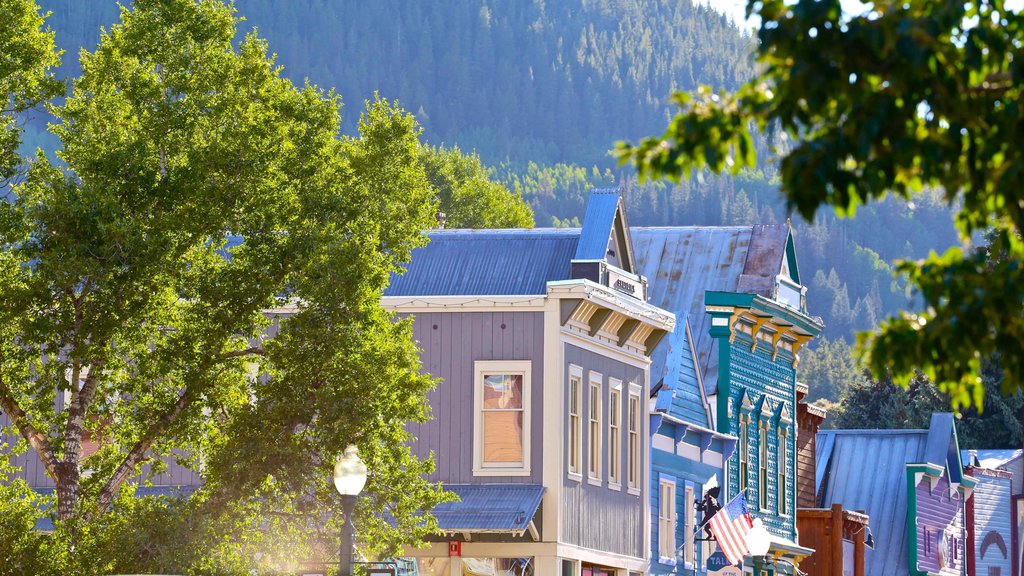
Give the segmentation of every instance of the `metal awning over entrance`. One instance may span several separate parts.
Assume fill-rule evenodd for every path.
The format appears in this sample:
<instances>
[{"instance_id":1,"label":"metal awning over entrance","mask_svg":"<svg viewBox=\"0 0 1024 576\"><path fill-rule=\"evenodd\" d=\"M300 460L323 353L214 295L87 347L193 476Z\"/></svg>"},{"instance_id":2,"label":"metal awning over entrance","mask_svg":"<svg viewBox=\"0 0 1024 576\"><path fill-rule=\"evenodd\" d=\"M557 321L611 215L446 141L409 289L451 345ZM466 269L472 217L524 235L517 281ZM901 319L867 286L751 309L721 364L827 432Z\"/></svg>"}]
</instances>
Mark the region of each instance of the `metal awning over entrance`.
<instances>
[{"instance_id":1,"label":"metal awning over entrance","mask_svg":"<svg viewBox=\"0 0 1024 576\"><path fill-rule=\"evenodd\" d=\"M459 496L460 501L438 504L432 512L437 519L440 529L449 533L508 533L520 535L529 530L534 539L538 539L533 521L542 499L545 489L542 485L524 484L450 484L443 487Z\"/></svg>"}]
</instances>

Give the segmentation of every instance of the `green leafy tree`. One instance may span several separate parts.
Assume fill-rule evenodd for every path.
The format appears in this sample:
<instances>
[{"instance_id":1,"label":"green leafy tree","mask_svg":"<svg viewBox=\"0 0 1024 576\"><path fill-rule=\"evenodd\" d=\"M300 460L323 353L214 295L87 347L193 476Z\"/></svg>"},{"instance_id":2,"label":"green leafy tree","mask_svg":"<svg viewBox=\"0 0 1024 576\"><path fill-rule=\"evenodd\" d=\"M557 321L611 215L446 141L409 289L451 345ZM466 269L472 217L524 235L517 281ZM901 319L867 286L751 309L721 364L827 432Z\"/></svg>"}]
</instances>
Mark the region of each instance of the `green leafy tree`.
<instances>
[{"instance_id":1,"label":"green leafy tree","mask_svg":"<svg viewBox=\"0 0 1024 576\"><path fill-rule=\"evenodd\" d=\"M171 504L141 505L123 496L147 463L157 472L172 458L204 472L205 486L188 501L193 521L185 532L216 536L170 570L231 570L253 528L275 528L267 518L293 518L290 535L304 522L335 533L324 511L339 509L330 480L334 457L349 443L356 444L372 472L357 513L361 547L370 555L394 551L400 544L415 543L437 526L425 512L446 495L423 479L433 465L410 454L404 422L427 418L425 394L435 383L421 372L409 325L379 308L379 299L391 273L399 272L435 217L434 193L420 164L419 130L412 117L384 99L369 103L356 136L340 138L339 98L309 85L299 88L280 76L264 41L252 34L235 43L235 10L215 0L138 0L81 60L82 71L64 104L52 106L61 165L38 153L9 204L0 204L0 410L56 483L53 544L63 551L36 558L67 574L122 572L149 556L167 558L124 543L112 558L109 551L134 518L167 516ZM87 458L82 445L86 436L100 447Z\"/></svg>"},{"instance_id":2,"label":"green leafy tree","mask_svg":"<svg viewBox=\"0 0 1024 576\"><path fill-rule=\"evenodd\" d=\"M844 14L838 0L764 0L747 6L761 18L757 56L762 72L732 94L714 94L703 88L695 97L679 92L674 99L682 108L661 136L644 139L638 145L620 144L616 152L623 161L635 161L643 178L664 175L675 180L702 167L718 171L755 165L755 147L750 128L777 130L781 141L779 175L788 205L810 221L824 205L851 216L859 206L892 194L905 201L926 187L937 190L946 204L955 208L958 232L965 243L976 233L992 228L994 245L1008 257L993 264L984 255L956 248L916 261L902 261L896 267L923 298L924 310L884 320L878 332L863 335L860 343L872 372L906 382L918 367L952 397L953 407L982 406L984 389L981 378L981 358L1000 353L1006 392L1024 386L1024 357L1019 352L1024 336L1024 245L1019 236L1024 221L1024 147L1020 106L1024 16L1007 9L1002 0L979 0L963 3L928 0L880 0L863 15Z\"/></svg>"},{"instance_id":3,"label":"green leafy tree","mask_svg":"<svg viewBox=\"0 0 1024 576\"><path fill-rule=\"evenodd\" d=\"M52 69L59 65L59 54L55 45L53 32L43 28L44 18L33 0L0 0L0 56L0 151L0 183L14 176L22 163L18 150L21 140L21 130L18 123L19 115L62 92L63 85L52 77Z\"/></svg>"},{"instance_id":4,"label":"green leafy tree","mask_svg":"<svg viewBox=\"0 0 1024 576\"><path fill-rule=\"evenodd\" d=\"M503 185L493 180L490 172L475 153L468 155L462 154L458 147L451 148L424 146L421 151L420 160L439 202L440 210L445 213L446 227L457 228L532 228L534 224L532 211L518 192L512 192Z\"/></svg>"}]
</instances>

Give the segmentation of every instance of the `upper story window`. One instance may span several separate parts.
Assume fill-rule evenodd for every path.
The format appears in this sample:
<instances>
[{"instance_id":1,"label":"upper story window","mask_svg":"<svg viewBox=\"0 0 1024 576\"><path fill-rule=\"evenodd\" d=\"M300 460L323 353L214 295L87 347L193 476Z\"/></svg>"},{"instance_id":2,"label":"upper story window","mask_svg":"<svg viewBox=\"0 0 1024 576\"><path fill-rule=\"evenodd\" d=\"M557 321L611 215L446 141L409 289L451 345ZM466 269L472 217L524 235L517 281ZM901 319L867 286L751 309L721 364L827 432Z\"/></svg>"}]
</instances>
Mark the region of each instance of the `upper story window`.
<instances>
[{"instance_id":1,"label":"upper story window","mask_svg":"<svg viewBox=\"0 0 1024 576\"><path fill-rule=\"evenodd\" d=\"M581 475L582 427L582 368L570 364L569 371L568 394L567 404L568 410L568 448L567 452L568 460L568 474L577 476Z\"/></svg>"},{"instance_id":2,"label":"upper story window","mask_svg":"<svg viewBox=\"0 0 1024 576\"><path fill-rule=\"evenodd\" d=\"M737 450L738 454L739 468L738 472L739 476L739 490L742 491L748 488L748 463L749 453L748 430L749 418L741 414L739 418L738 443L739 444Z\"/></svg>"},{"instance_id":3,"label":"upper story window","mask_svg":"<svg viewBox=\"0 0 1024 576\"><path fill-rule=\"evenodd\" d=\"M759 470L759 499L760 509L764 510L768 510L768 460L768 452L767 426L762 422L759 426L758 466Z\"/></svg>"},{"instance_id":4,"label":"upper story window","mask_svg":"<svg viewBox=\"0 0 1024 576\"><path fill-rule=\"evenodd\" d=\"M595 372L590 372L589 377L588 412L588 479L600 483L601 475L602 444L601 439L602 434L601 415L602 383L602 375Z\"/></svg>"},{"instance_id":5,"label":"upper story window","mask_svg":"<svg viewBox=\"0 0 1024 576\"><path fill-rule=\"evenodd\" d=\"M641 461L640 445L641 405L639 388L631 385L628 399L627 418L628 433L627 456L627 486L629 490L638 491L640 487Z\"/></svg>"},{"instance_id":6,"label":"upper story window","mask_svg":"<svg viewBox=\"0 0 1024 576\"><path fill-rule=\"evenodd\" d=\"M621 412L622 408L621 395L621 381L610 379L609 384L608 421L608 471L609 487L617 489L621 486L621 471L622 467L621 448L622 433L621 428Z\"/></svg>"},{"instance_id":7,"label":"upper story window","mask_svg":"<svg viewBox=\"0 0 1024 576\"><path fill-rule=\"evenodd\" d=\"M780 428L778 442L778 456L777 460L778 474L778 512L781 516L789 514L788 505L789 494L788 493L788 468L789 464L787 438L786 434Z\"/></svg>"},{"instance_id":8,"label":"upper story window","mask_svg":"<svg viewBox=\"0 0 1024 576\"><path fill-rule=\"evenodd\" d=\"M474 470L475 475L528 475L530 458L530 413L529 406L531 361L476 361L475 366L474 401L475 405Z\"/></svg>"}]
</instances>

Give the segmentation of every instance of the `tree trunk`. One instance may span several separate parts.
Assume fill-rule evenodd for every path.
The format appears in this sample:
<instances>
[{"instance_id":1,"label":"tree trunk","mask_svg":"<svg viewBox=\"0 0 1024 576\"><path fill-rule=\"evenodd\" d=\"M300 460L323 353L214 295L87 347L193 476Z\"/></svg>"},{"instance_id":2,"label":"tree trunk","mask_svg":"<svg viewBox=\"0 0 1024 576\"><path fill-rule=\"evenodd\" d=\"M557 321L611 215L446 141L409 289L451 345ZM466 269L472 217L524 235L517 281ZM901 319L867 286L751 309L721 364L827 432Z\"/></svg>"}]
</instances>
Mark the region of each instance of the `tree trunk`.
<instances>
[{"instance_id":1,"label":"tree trunk","mask_svg":"<svg viewBox=\"0 0 1024 576\"><path fill-rule=\"evenodd\" d=\"M58 519L65 520L71 518L75 513L78 507L80 492L80 471L77 459L73 461L60 461L57 466L58 474L55 479L56 487Z\"/></svg>"}]
</instances>

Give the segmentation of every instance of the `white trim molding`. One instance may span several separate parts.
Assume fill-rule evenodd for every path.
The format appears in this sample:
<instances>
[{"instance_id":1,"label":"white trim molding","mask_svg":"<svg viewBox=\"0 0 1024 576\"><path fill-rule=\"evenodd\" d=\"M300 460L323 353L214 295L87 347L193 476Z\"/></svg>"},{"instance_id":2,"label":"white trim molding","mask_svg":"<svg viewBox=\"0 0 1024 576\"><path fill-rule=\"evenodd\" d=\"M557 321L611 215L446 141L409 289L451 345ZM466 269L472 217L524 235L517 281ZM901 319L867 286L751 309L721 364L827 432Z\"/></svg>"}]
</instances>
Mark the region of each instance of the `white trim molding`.
<instances>
[{"instance_id":1,"label":"white trim molding","mask_svg":"<svg viewBox=\"0 0 1024 576\"><path fill-rule=\"evenodd\" d=\"M434 312L449 310L453 312L489 312L512 311L543 311L546 301L546 297L542 295L532 296L501 296L497 295L491 296L386 296L381 298L381 306L386 309L401 313Z\"/></svg>"}]
</instances>

